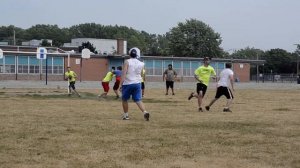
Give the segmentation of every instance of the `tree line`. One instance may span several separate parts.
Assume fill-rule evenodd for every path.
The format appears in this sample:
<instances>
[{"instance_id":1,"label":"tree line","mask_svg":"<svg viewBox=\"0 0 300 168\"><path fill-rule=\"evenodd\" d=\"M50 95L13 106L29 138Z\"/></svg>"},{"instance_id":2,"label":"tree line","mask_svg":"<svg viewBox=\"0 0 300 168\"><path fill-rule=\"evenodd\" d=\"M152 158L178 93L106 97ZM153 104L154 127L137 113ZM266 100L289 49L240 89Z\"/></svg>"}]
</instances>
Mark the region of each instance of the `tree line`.
<instances>
[{"instance_id":1,"label":"tree line","mask_svg":"<svg viewBox=\"0 0 300 168\"><path fill-rule=\"evenodd\" d=\"M220 47L222 40L221 34L214 31L214 29L205 23L196 19L188 19L184 22L179 22L178 25L170 29L170 31L163 34L151 34L144 31L139 31L130 27L115 25L104 25L93 23L86 23L72 26L68 28L60 28L56 25L37 24L27 29L23 29L12 25L0 27L0 41L5 41L11 44L21 45L22 41L28 41L34 39L49 39L53 40L52 45L60 48L64 43L68 43L74 38L88 38L111 39L126 39L128 48L134 47L138 47L143 51L143 55L160 56L194 57L202 57L207 56L220 58L237 59L262 59L266 60L264 67L264 72L283 73L296 73L297 60L300 54L300 47L298 46L294 53L278 48L265 51L259 49L247 47L233 52L232 54ZM47 41L43 41L43 45L47 45ZM263 71L260 67L259 71Z\"/></svg>"}]
</instances>

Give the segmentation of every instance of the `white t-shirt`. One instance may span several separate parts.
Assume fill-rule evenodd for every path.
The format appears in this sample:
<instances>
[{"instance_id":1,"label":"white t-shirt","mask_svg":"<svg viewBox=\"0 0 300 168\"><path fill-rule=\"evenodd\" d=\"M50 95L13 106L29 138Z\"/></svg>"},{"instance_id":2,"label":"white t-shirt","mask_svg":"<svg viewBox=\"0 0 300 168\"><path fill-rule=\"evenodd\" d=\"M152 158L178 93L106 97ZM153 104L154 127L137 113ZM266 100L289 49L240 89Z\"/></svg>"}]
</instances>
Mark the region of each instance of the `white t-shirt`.
<instances>
[{"instance_id":1,"label":"white t-shirt","mask_svg":"<svg viewBox=\"0 0 300 168\"><path fill-rule=\"evenodd\" d=\"M228 68L225 68L227 69L222 70L220 74L220 80L218 82L218 87L220 86L229 87L230 83L230 76L234 74L232 70Z\"/></svg>"},{"instance_id":2,"label":"white t-shirt","mask_svg":"<svg viewBox=\"0 0 300 168\"><path fill-rule=\"evenodd\" d=\"M125 85L141 83L142 80L141 73L144 66L144 63L134 58L131 58L127 60L128 62L128 68L126 76L124 80L123 85Z\"/></svg>"}]
</instances>

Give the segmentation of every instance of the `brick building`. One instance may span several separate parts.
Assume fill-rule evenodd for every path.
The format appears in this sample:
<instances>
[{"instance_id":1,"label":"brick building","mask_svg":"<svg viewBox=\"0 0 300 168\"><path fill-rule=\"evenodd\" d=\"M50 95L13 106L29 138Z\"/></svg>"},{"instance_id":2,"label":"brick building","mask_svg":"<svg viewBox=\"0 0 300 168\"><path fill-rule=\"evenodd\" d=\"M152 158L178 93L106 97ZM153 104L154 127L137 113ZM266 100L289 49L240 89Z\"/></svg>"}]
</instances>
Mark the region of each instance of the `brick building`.
<instances>
[{"instance_id":1,"label":"brick building","mask_svg":"<svg viewBox=\"0 0 300 168\"><path fill-rule=\"evenodd\" d=\"M52 51L47 56L47 60L41 60L37 59L35 54L36 48L32 47L4 46L0 46L0 47L4 52L4 57L0 61L0 80L45 80L47 76L47 80L64 80L64 73L68 64L72 67L70 68L77 73L79 81L100 81L112 66L116 67L122 65L127 56L123 55L92 55L90 59L82 59L80 54L72 53L68 58L68 53L64 52L60 49L56 48L48 48L48 51ZM165 69L167 68L168 64L172 64L174 69L177 71L179 80L183 82L194 82L194 70L202 64L202 58L176 57L141 56L145 64L146 70L147 81L162 81L162 76ZM236 59L234 60L214 58L211 62L211 66L213 66L218 74L219 74L221 70L225 68L225 62L232 62L236 80L243 82L250 82L250 64L263 64L263 60L248 60Z\"/></svg>"}]
</instances>

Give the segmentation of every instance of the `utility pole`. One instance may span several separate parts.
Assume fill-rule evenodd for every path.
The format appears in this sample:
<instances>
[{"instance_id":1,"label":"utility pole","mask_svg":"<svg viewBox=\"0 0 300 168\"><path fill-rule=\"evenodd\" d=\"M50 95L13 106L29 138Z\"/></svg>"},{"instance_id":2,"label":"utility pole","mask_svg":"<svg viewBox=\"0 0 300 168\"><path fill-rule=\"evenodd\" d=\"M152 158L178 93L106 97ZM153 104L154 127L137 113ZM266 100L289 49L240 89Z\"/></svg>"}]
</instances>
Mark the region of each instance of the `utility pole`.
<instances>
[{"instance_id":1,"label":"utility pole","mask_svg":"<svg viewBox=\"0 0 300 168\"><path fill-rule=\"evenodd\" d=\"M295 52L297 56L297 60L295 61L297 61L297 65L295 66L297 66L296 73L298 78L299 72L299 58L300 54L299 56L300 52L300 44L293 44L297 46L297 48Z\"/></svg>"},{"instance_id":2,"label":"utility pole","mask_svg":"<svg viewBox=\"0 0 300 168\"><path fill-rule=\"evenodd\" d=\"M13 29L13 44L15 47L16 43L15 30L14 31Z\"/></svg>"},{"instance_id":3,"label":"utility pole","mask_svg":"<svg viewBox=\"0 0 300 168\"><path fill-rule=\"evenodd\" d=\"M256 67L257 74L256 78L256 82L259 83L259 68L258 61ZM257 61L258 59L258 53L256 53Z\"/></svg>"}]
</instances>

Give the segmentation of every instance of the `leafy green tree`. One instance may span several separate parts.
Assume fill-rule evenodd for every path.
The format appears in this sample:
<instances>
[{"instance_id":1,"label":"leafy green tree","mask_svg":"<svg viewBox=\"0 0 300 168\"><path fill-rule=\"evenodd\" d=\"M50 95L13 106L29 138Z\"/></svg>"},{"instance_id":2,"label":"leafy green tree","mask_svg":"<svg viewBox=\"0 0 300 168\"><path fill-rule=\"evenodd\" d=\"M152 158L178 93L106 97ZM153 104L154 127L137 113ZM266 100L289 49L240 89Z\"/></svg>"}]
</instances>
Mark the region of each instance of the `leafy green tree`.
<instances>
[{"instance_id":1,"label":"leafy green tree","mask_svg":"<svg viewBox=\"0 0 300 168\"><path fill-rule=\"evenodd\" d=\"M56 25L40 25L40 24L33 26L26 30L25 39L29 40L34 39L52 39L53 41L53 45L58 47L62 45L64 42L68 42L69 39L65 38L67 37L67 33L65 30L61 29Z\"/></svg>"},{"instance_id":2,"label":"leafy green tree","mask_svg":"<svg viewBox=\"0 0 300 168\"><path fill-rule=\"evenodd\" d=\"M0 29L0 41L4 41L8 42L9 45L13 45L14 43L14 32L15 34L16 45L20 45L22 41L24 41L23 37L24 31L23 29L16 27L12 25L8 26L1 26Z\"/></svg>"},{"instance_id":3,"label":"leafy green tree","mask_svg":"<svg viewBox=\"0 0 300 168\"><path fill-rule=\"evenodd\" d=\"M296 44L297 46L297 48L293 55L294 55L296 67L296 73L298 73L297 75L299 75L299 71L300 71L299 68L300 52L300 44Z\"/></svg>"},{"instance_id":4,"label":"leafy green tree","mask_svg":"<svg viewBox=\"0 0 300 168\"><path fill-rule=\"evenodd\" d=\"M264 71L266 72L270 72L272 69L272 72L277 73L296 73L296 71L295 58L293 54L286 51L287 50L279 49L272 49L268 51L262 57L262 59L266 60L265 66L264 67Z\"/></svg>"},{"instance_id":5,"label":"leafy green tree","mask_svg":"<svg viewBox=\"0 0 300 168\"><path fill-rule=\"evenodd\" d=\"M239 59L260 59L263 54L264 56L264 52L263 50L247 47L244 49L242 49L235 51L230 55L228 55L228 58Z\"/></svg>"},{"instance_id":6,"label":"leafy green tree","mask_svg":"<svg viewBox=\"0 0 300 168\"><path fill-rule=\"evenodd\" d=\"M45 46L51 46L51 42L50 44L46 39L43 39L41 43L41 46L47 47Z\"/></svg>"},{"instance_id":7,"label":"leafy green tree","mask_svg":"<svg viewBox=\"0 0 300 168\"><path fill-rule=\"evenodd\" d=\"M222 41L219 33L215 33L213 29L209 26L203 22L195 19L190 19L183 23L179 23L177 27L172 28L170 32L167 33L167 38L169 42L168 48L170 49L170 54L177 56L181 56L186 57L190 56L195 57L202 57L206 56L215 57L220 57L222 49L219 46Z\"/></svg>"},{"instance_id":8,"label":"leafy green tree","mask_svg":"<svg viewBox=\"0 0 300 168\"><path fill-rule=\"evenodd\" d=\"M96 50L96 48L92 45L94 44L92 44L88 41L89 42L85 42L81 44L83 45L79 46L79 52L81 53L84 48L86 48L90 50L91 52L96 53L97 53Z\"/></svg>"}]
</instances>

